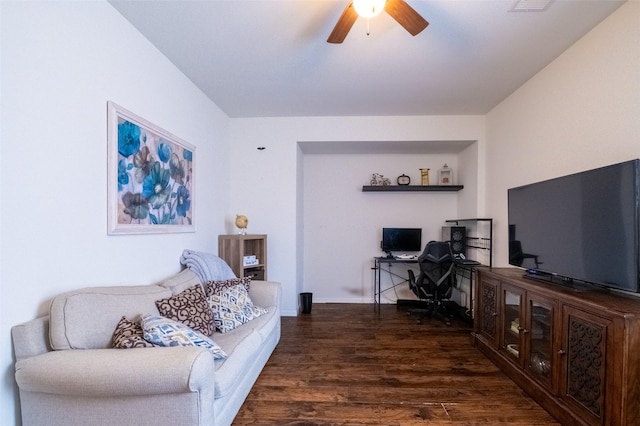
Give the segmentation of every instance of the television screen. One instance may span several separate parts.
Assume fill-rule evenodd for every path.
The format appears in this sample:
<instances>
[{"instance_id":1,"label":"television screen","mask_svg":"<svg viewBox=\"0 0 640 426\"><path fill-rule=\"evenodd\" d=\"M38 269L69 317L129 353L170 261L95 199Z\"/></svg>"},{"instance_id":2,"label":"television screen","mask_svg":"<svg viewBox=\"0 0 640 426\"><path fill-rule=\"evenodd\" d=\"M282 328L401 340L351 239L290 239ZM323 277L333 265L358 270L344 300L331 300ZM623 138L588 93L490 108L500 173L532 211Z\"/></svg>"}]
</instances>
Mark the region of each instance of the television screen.
<instances>
[{"instance_id":1,"label":"television screen","mask_svg":"<svg viewBox=\"0 0 640 426\"><path fill-rule=\"evenodd\" d=\"M382 233L382 243L381 241L382 250L390 254L393 252L405 252L418 251L422 250L421 239L422 228L383 228Z\"/></svg>"},{"instance_id":2,"label":"television screen","mask_svg":"<svg viewBox=\"0 0 640 426\"><path fill-rule=\"evenodd\" d=\"M527 269L534 274L546 274L567 283L575 280L607 287L638 292L639 274L638 174L639 160L626 162L519 187L508 190L509 264Z\"/></svg>"}]
</instances>

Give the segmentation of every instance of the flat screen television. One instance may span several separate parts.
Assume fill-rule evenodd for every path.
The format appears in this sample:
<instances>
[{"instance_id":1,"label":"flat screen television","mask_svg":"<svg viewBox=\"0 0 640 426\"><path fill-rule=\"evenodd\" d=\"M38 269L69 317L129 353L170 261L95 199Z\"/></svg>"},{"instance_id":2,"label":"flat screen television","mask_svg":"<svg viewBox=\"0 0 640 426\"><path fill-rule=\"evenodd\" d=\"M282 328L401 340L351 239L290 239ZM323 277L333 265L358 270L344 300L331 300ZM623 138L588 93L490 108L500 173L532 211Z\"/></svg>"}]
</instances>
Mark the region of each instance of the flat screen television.
<instances>
[{"instance_id":1,"label":"flat screen television","mask_svg":"<svg viewBox=\"0 0 640 426\"><path fill-rule=\"evenodd\" d=\"M597 286L639 293L639 171L640 159L617 164L514 188L508 189L509 261L511 265L525 268L529 277L539 277L563 284L582 286Z\"/></svg>"},{"instance_id":2,"label":"flat screen television","mask_svg":"<svg viewBox=\"0 0 640 426\"><path fill-rule=\"evenodd\" d=\"M393 252L411 252L420 251L422 248L421 240L422 228L382 228L382 235L381 248L391 257Z\"/></svg>"}]
</instances>

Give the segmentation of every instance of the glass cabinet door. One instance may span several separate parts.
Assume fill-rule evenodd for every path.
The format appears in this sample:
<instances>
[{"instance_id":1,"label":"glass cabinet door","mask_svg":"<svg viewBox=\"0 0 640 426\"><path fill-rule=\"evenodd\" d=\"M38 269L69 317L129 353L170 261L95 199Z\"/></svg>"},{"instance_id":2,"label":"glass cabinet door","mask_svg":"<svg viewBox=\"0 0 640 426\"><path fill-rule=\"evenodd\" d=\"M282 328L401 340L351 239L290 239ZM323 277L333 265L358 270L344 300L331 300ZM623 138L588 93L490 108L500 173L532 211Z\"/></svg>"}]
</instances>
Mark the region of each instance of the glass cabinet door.
<instances>
[{"instance_id":1,"label":"glass cabinet door","mask_svg":"<svg viewBox=\"0 0 640 426\"><path fill-rule=\"evenodd\" d=\"M519 364L521 363L521 332L524 328L524 324L521 323L522 319L522 310L523 290L513 287L504 285L502 293L502 308L503 315L501 347L508 355L511 358Z\"/></svg>"},{"instance_id":2,"label":"glass cabinet door","mask_svg":"<svg viewBox=\"0 0 640 426\"><path fill-rule=\"evenodd\" d=\"M553 355L554 354L552 336L553 331L554 303L537 296L530 293L528 295L528 311L526 329L527 350L526 367L531 374L539 381L546 384L550 389L552 385Z\"/></svg>"}]
</instances>

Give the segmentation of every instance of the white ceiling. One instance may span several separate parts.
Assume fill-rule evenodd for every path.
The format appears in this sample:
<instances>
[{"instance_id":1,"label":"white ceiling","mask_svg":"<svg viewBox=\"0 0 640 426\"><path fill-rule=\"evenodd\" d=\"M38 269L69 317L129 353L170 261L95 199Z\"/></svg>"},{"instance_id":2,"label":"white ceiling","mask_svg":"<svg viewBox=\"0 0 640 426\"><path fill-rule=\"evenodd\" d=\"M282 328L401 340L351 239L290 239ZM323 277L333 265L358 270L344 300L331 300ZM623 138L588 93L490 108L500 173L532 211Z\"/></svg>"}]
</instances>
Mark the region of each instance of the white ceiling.
<instances>
[{"instance_id":1,"label":"white ceiling","mask_svg":"<svg viewBox=\"0 0 640 426\"><path fill-rule=\"evenodd\" d=\"M512 12L516 0L405 0L431 24L414 38L386 13L369 21L370 35L366 35L367 20L358 18L343 44L328 44L326 40L349 0L110 0L111 4L141 32L230 117L453 115L484 115L620 6L624 0L553 0L543 12Z\"/></svg>"}]
</instances>

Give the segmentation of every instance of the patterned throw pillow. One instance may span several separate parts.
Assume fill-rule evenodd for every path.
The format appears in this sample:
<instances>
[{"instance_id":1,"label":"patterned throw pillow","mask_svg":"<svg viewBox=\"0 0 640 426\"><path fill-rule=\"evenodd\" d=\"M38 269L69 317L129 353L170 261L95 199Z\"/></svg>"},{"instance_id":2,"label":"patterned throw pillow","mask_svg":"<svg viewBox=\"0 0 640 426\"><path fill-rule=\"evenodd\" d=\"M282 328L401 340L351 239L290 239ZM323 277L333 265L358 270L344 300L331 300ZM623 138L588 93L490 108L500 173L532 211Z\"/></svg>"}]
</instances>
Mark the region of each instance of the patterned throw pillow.
<instances>
[{"instance_id":1,"label":"patterned throw pillow","mask_svg":"<svg viewBox=\"0 0 640 426\"><path fill-rule=\"evenodd\" d=\"M241 325L266 313L266 309L260 307L256 307L251 300L244 285L240 284L223 290L216 294L212 294L208 299L209 304L213 313L214 320L216 327L220 332L225 333L230 331Z\"/></svg>"},{"instance_id":2,"label":"patterned throw pillow","mask_svg":"<svg viewBox=\"0 0 640 426\"><path fill-rule=\"evenodd\" d=\"M235 286L239 284L244 285L247 291L249 291L251 282L251 277L245 277L241 278L235 278L227 280L215 281L210 281L205 284L206 297L209 298L213 294L219 293L224 290Z\"/></svg>"},{"instance_id":3,"label":"patterned throw pillow","mask_svg":"<svg viewBox=\"0 0 640 426\"><path fill-rule=\"evenodd\" d=\"M211 336L215 330L215 327L210 309L203 289L201 285L197 284L174 296L156 301L156 305L161 315L174 321L178 321L199 332L207 336Z\"/></svg>"},{"instance_id":4,"label":"patterned throw pillow","mask_svg":"<svg viewBox=\"0 0 640 426\"><path fill-rule=\"evenodd\" d=\"M197 346L206 348L212 353L215 359L226 359L227 355L214 341L180 322L175 321L156 315L144 314L141 321L145 340L164 347L183 346Z\"/></svg>"},{"instance_id":5,"label":"patterned throw pillow","mask_svg":"<svg viewBox=\"0 0 640 426\"><path fill-rule=\"evenodd\" d=\"M128 320L125 316L122 316L115 329L112 341L112 347L121 349L154 347L155 345L149 342L144 339L143 330L139 320L137 321Z\"/></svg>"}]
</instances>

